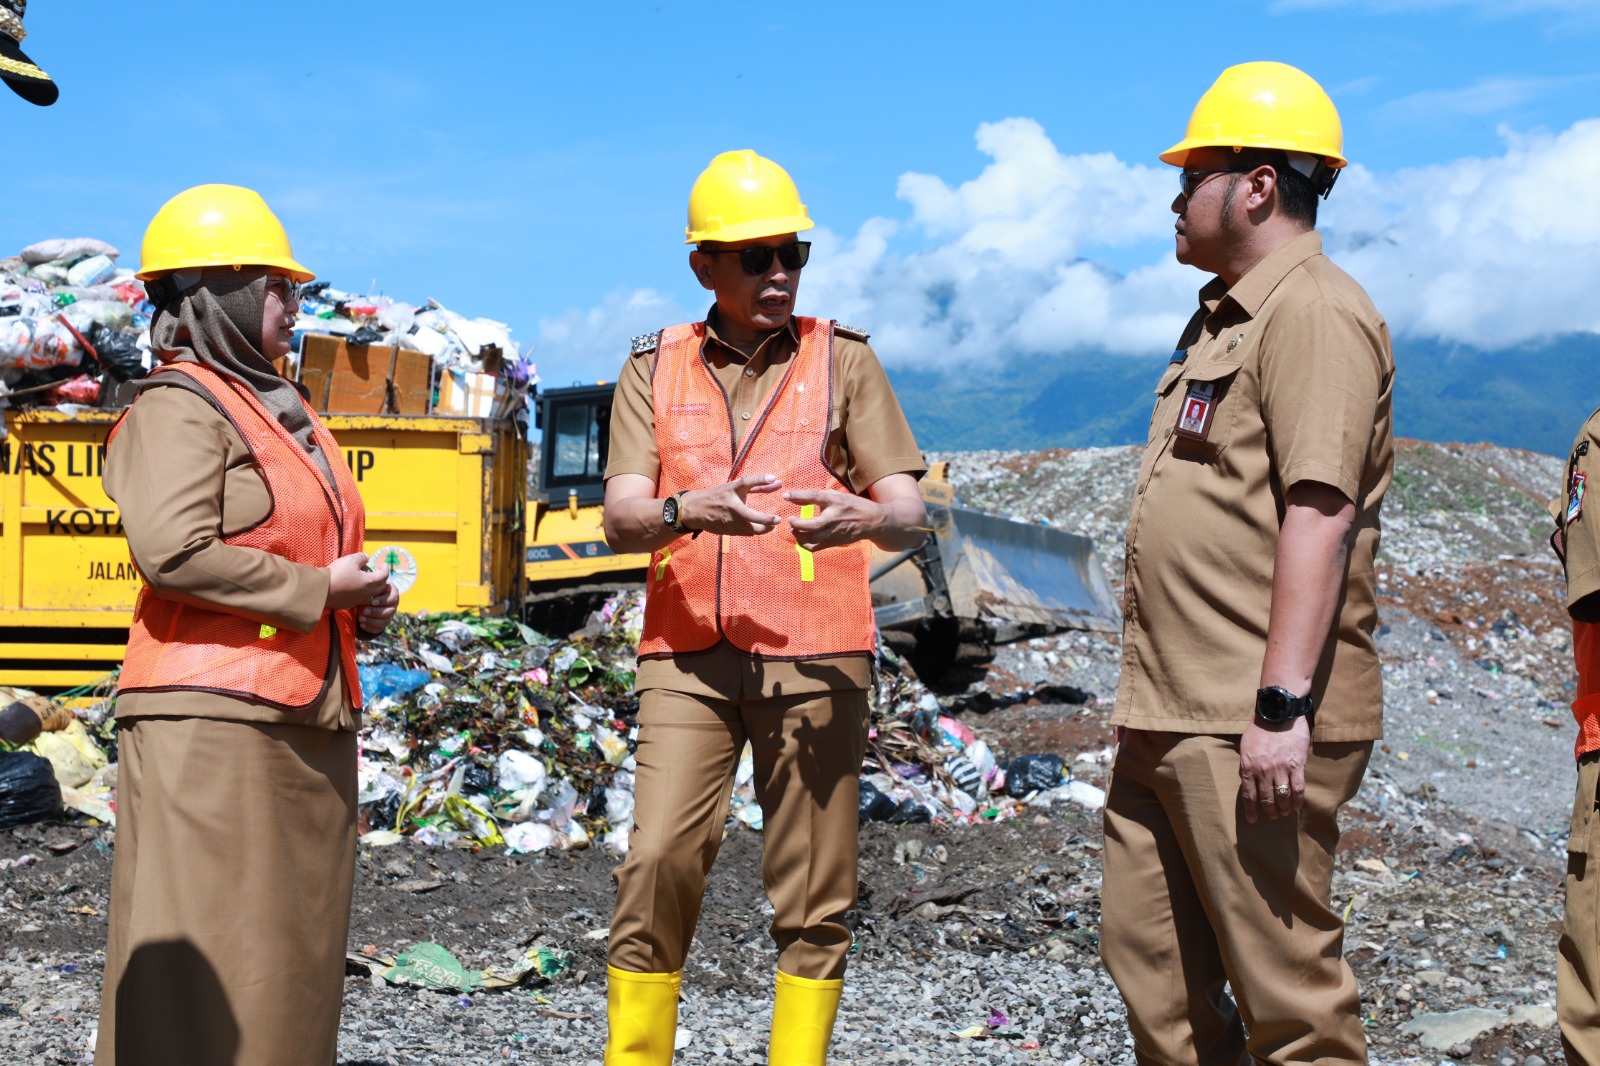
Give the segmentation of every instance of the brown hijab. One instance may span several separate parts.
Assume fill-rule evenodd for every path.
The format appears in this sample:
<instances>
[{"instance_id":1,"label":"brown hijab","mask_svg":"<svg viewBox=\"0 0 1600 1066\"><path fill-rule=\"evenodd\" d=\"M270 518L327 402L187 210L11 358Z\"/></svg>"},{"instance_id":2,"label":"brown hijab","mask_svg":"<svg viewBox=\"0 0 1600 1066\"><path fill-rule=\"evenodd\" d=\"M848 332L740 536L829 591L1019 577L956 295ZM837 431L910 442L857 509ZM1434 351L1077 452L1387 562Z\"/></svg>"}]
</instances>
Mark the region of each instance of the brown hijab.
<instances>
[{"instance_id":1,"label":"brown hijab","mask_svg":"<svg viewBox=\"0 0 1600 1066\"><path fill-rule=\"evenodd\" d=\"M220 266L197 271L198 279L159 307L151 324L151 348L161 363L195 362L249 389L286 430L315 459L333 484L330 462L314 440L312 418L303 403L301 387L281 376L262 352L263 317L269 269L258 266ZM155 375L140 381L139 387L179 387L207 395L194 380L184 375Z\"/></svg>"}]
</instances>

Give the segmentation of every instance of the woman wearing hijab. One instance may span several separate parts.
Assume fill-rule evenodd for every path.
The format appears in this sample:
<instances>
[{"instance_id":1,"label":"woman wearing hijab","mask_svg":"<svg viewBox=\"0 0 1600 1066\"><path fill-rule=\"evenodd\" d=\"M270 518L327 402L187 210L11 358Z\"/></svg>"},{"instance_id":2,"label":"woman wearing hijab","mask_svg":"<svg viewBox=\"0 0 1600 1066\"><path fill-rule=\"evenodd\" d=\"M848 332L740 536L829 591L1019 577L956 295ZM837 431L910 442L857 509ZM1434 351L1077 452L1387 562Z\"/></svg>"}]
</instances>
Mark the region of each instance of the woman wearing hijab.
<instances>
[{"instance_id":1,"label":"woman wearing hijab","mask_svg":"<svg viewBox=\"0 0 1600 1066\"><path fill-rule=\"evenodd\" d=\"M161 362L110 437L103 480L118 505L131 553L143 579L118 690L119 814L96 1064L100 1066L325 1066L335 1061L355 856L357 730L362 699L353 655L358 638L383 631L399 598L383 570L366 570L363 505L342 453L295 386L272 367L289 349L299 286L314 276L294 259L282 226L256 192L213 184L188 190L166 203L145 232L140 273L156 305L151 346Z\"/></svg>"}]
</instances>

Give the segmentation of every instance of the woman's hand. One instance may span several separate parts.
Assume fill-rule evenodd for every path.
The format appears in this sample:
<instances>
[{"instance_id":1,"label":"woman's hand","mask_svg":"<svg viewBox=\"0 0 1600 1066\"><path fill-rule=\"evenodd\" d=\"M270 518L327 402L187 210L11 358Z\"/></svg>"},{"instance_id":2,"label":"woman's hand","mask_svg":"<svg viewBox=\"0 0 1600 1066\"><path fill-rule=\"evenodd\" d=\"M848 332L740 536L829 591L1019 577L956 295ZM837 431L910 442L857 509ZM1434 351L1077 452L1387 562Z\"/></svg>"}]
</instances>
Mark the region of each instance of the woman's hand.
<instances>
[{"instance_id":1,"label":"woman's hand","mask_svg":"<svg viewBox=\"0 0 1600 1066\"><path fill-rule=\"evenodd\" d=\"M368 555L359 552L337 559L328 566L329 584L326 607L333 610L369 606L384 594L389 571L387 565L381 564L377 570L367 569Z\"/></svg>"},{"instance_id":2,"label":"woman's hand","mask_svg":"<svg viewBox=\"0 0 1600 1066\"><path fill-rule=\"evenodd\" d=\"M383 589L368 605L361 608L357 614L358 622L363 631L371 635L376 635L382 633L395 615L400 593L396 586L386 582Z\"/></svg>"}]
</instances>

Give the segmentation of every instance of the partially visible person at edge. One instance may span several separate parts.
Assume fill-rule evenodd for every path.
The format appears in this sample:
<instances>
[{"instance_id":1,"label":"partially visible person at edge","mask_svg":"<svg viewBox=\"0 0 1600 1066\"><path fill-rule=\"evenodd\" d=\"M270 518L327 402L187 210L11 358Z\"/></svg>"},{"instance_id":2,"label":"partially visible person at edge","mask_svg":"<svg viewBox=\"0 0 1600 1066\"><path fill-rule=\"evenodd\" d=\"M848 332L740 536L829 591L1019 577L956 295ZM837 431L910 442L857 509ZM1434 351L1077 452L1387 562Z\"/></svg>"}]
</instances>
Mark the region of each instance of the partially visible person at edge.
<instances>
[{"instance_id":1,"label":"partially visible person at edge","mask_svg":"<svg viewBox=\"0 0 1600 1066\"><path fill-rule=\"evenodd\" d=\"M357 733L362 700L354 656L357 640L385 629L399 599L385 568L366 569L363 504L340 449L298 391L272 364L289 353L299 285L315 277L295 260L279 220L256 193L236 186L206 185L184 191L161 208L145 233L140 274L156 306L151 345L161 362L110 435L104 476L141 578L116 705L120 759L118 824L96 1066L270 1066L334 1063L355 857Z\"/></svg>"},{"instance_id":2,"label":"partially visible person at edge","mask_svg":"<svg viewBox=\"0 0 1600 1066\"><path fill-rule=\"evenodd\" d=\"M1579 727L1575 747L1577 780L1569 835L1564 927L1559 941L1557 967L1557 1011L1567 1062L1576 1066L1600 1066L1600 848L1596 835L1600 830L1600 656L1600 529L1593 514L1586 514L1588 482L1600 472L1600 411L1593 413L1577 435L1565 468L1564 494L1549 504L1557 527L1551 542L1563 564L1566 581L1566 606L1573 623L1573 639L1578 679L1572 711Z\"/></svg>"},{"instance_id":3,"label":"partially visible person at edge","mask_svg":"<svg viewBox=\"0 0 1600 1066\"><path fill-rule=\"evenodd\" d=\"M796 293L810 247L796 236L813 225L787 172L747 149L718 155L692 186L686 239L690 270L716 300L704 319L636 340L618 381L611 423L604 513L607 542L618 552L651 552L637 683L640 698L635 820L618 884L610 932L607 1066L663 1066L671 1062L681 973L726 819L733 774L747 739L753 748L756 792L764 817L763 870L779 957L768 1061L776 1066L821 1066L826 1060L852 937L843 919L857 891L858 776L865 746L876 631L867 578L872 544L894 552L921 544L925 518L917 480L925 471L917 446L865 334L829 320L795 316Z\"/></svg>"},{"instance_id":4,"label":"partially visible person at edge","mask_svg":"<svg viewBox=\"0 0 1600 1066\"><path fill-rule=\"evenodd\" d=\"M20 97L38 106L50 106L59 98L59 91L55 82L21 49L20 44L28 35L23 25L28 0L0 0L0 79Z\"/></svg>"},{"instance_id":5,"label":"partially visible person at edge","mask_svg":"<svg viewBox=\"0 0 1600 1066\"><path fill-rule=\"evenodd\" d=\"M1120 737L1105 812L1102 958L1125 1000L1138 1061L1169 1065L1367 1061L1356 982L1342 954L1343 923L1329 902L1340 809L1356 792L1381 729L1383 688L1373 635L1380 504L1391 479L1393 358L1387 326L1360 286L1323 255L1316 208L1346 161L1338 112L1315 80L1280 63L1248 63L1226 69L1194 108L1185 138L1160 157L1181 170L1174 210L1177 260L1212 275L1160 381L1126 536L1126 596L1122 674L1113 720Z\"/></svg>"}]
</instances>

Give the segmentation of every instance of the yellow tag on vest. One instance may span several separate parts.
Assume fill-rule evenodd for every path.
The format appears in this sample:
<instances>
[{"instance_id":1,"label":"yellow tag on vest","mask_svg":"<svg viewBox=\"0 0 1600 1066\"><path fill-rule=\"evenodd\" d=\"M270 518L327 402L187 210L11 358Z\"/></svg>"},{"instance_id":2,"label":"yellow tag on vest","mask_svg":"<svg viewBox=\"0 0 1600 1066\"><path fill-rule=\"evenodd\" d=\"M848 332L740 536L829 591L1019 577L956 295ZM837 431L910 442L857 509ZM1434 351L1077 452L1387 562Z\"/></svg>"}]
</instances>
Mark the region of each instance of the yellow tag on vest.
<instances>
[{"instance_id":1,"label":"yellow tag on vest","mask_svg":"<svg viewBox=\"0 0 1600 1066\"><path fill-rule=\"evenodd\" d=\"M261 640L266 640L276 635L278 631L277 628L270 625L263 624L260 628L259 635Z\"/></svg>"},{"instance_id":2,"label":"yellow tag on vest","mask_svg":"<svg viewBox=\"0 0 1600 1066\"><path fill-rule=\"evenodd\" d=\"M815 578L814 559L814 553L797 544L796 548L799 555L801 576L802 582L814 582ZM815 514L815 505L802 505L800 517L807 520L813 518Z\"/></svg>"}]
</instances>

